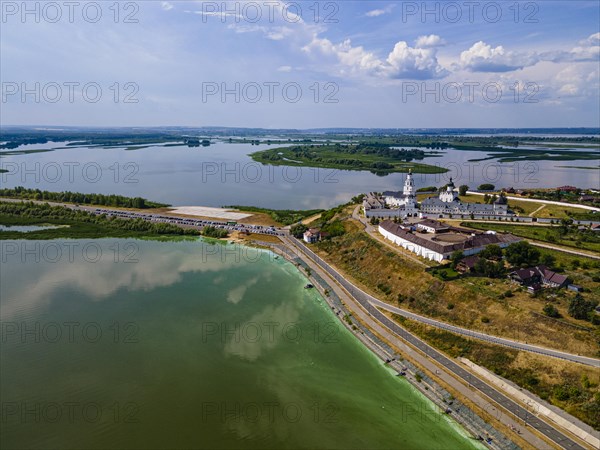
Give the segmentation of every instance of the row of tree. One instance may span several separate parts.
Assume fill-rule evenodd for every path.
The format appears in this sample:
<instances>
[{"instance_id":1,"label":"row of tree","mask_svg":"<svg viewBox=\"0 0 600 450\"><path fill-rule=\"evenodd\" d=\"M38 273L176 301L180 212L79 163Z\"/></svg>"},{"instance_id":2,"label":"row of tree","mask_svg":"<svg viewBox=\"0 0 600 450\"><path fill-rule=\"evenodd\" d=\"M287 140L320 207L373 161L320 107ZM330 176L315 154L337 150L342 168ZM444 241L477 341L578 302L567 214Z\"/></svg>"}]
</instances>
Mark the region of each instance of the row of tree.
<instances>
[{"instance_id":1,"label":"row of tree","mask_svg":"<svg viewBox=\"0 0 600 450\"><path fill-rule=\"evenodd\" d=\"M141 209L165 207L169 205L149 201L140 197L127 197L119 195L89 194L68 191L58 192L53 192L37 189L30 189L19 186L11 189L8 188L0 189L0 197L14 198L28 200L59 202L79 204L86 204L117 207L134 208Z\"/></svg>"},{"instance_id":2,"label":"row of tree","mask_svg":"<svg viewBox=\"0 0 600 450\"><path fill-rule=\"evenodd\" d=\"M478 254L479 258L478 262L474 265L474 272L491 278L500 278L506 274L505 260L513 267L517 268L534 266L539 264L543 264L550 267L554 264L555 258L551 255L542 253L526 241L520 241L509 245L503 250L497 245L489 245ZM463 251L456 251L451 255L450 259L454 268L464 257Z\"/></svg>"}]
</instances>

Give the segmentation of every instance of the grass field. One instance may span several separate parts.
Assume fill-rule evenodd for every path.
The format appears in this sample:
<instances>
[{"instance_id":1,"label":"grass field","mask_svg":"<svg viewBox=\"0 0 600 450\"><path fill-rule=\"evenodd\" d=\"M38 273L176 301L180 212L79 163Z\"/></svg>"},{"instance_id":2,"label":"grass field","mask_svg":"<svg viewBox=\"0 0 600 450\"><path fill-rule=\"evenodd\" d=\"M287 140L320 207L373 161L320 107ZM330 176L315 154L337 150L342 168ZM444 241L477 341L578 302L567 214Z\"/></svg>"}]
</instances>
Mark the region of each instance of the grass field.
<instances>
[{"instance_id":1,"label":"grass field","mask_svg":"<svg viewBox=\"0 0 600 450\"><path fill-rule=\"evenodd\" d=\"M588 355L598 355L598 348L593 327L587 322L574 320L567 315L568 300L573 296L573 292L548 290L536 298L507 279L494 279L470 277L444 282L427 272L420 266L370 237L351 221L346 221L349 232L343 236L317 244L316 249L320 255L338 267L352 279L372 294L392 304L461 326L545 346ZM564 273L588 290L585 297L600 299L600 284L593 281L593 277L600 274L600 264L590 259L548 251L557 257L557 264L564 267ZM552 302L564 317L562 321L540 319L535 313L541 313L546 302ZM572 259L577 259L584 267L572 269ZM485 324L483 318L489 318ZM505 295L510 290L510 297Z\"/></svg>"},{"instance_id":2,"label":"grass field","mask_svg":"<svg viewBox=\"0 0 600 450\"><path fill-rule=\"evenodd\" d=\"M279 210L263 208L251 206L241 206L235 205L226 207L234 209L239 211L257 215L269 216L277 225L291 225L310 217L315 216L323 212L321 209L311 210ZM240 221L246 223L244 220ZM253 222L246 222L251 223Z\"/></svg>"}]
</instances>

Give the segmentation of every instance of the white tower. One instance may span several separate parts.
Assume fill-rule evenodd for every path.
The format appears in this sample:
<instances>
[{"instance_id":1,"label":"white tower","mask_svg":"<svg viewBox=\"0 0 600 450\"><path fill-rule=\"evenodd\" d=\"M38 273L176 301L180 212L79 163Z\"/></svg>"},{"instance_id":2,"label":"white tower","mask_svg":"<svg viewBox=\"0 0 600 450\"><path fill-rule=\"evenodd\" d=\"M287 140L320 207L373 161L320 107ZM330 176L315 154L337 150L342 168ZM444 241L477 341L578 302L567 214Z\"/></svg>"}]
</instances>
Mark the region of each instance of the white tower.
<instances>
[{"instance_id":1,"label":"white tower","mask_svg":"<svg viewBox=\"0 0 600 450\"><path fill-rule=\"evenodd\" d=\"M408 198L409 199L414 197L415 195L414 182L412 175L412 169L409 169L409 173L407 175L404 186L403 192L404 196Z\"/></svg>"}]
</instances>

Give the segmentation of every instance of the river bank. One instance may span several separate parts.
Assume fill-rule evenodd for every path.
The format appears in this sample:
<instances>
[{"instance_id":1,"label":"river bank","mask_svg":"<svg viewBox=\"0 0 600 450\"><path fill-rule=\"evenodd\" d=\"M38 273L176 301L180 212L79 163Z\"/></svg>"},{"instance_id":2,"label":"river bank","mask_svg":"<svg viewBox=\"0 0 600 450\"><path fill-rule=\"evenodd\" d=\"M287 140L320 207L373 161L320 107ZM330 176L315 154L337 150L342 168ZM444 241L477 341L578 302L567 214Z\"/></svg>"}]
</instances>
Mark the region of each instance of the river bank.
<instances>
[{"instance_id":1,"label":"river bank","mask_svg":"<svg viewBox=\"0 0 600 450\"><path fill-rule=\"evenodd\" d=\"M491 439L487 444L489 448L500 449L518 449L521 448L500 431L484 421L466 402L461 402L437 382L425 374L412 362L406 359L386 341L376 334L360 320L353 320L351 312L337 293L338 289L322 277L312 271L309 265L297 254L290 254L289 249L279 245L272 245L271 250L296 266L299 270L318 291L342 324L391 371L398 376L403 376L417 392L430 401L434 412L441 415L447 415L446 420L471 439L482 440ZM486 448L482 443L482 448Z\"/></svg>"}]
</instances>

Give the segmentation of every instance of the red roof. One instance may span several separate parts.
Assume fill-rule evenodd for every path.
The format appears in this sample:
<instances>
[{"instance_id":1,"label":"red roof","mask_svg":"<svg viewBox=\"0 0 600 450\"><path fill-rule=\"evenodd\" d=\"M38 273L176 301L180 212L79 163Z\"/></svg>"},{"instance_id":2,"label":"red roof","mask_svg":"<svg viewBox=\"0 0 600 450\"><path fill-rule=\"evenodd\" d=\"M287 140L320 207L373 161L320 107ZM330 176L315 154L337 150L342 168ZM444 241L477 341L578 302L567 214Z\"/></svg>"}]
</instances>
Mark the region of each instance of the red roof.
<instances>
[{"instance_id":1,"label":"red roof","mask_svg":"<svg viewBox=\"0 0 600 450\"><path fill-rule=\"evenodd\" d=\"M558 187L555 189L562 191L578 191L579 189L573 186L566 185L564 186Z\"/></svg>"}]
</instances>

